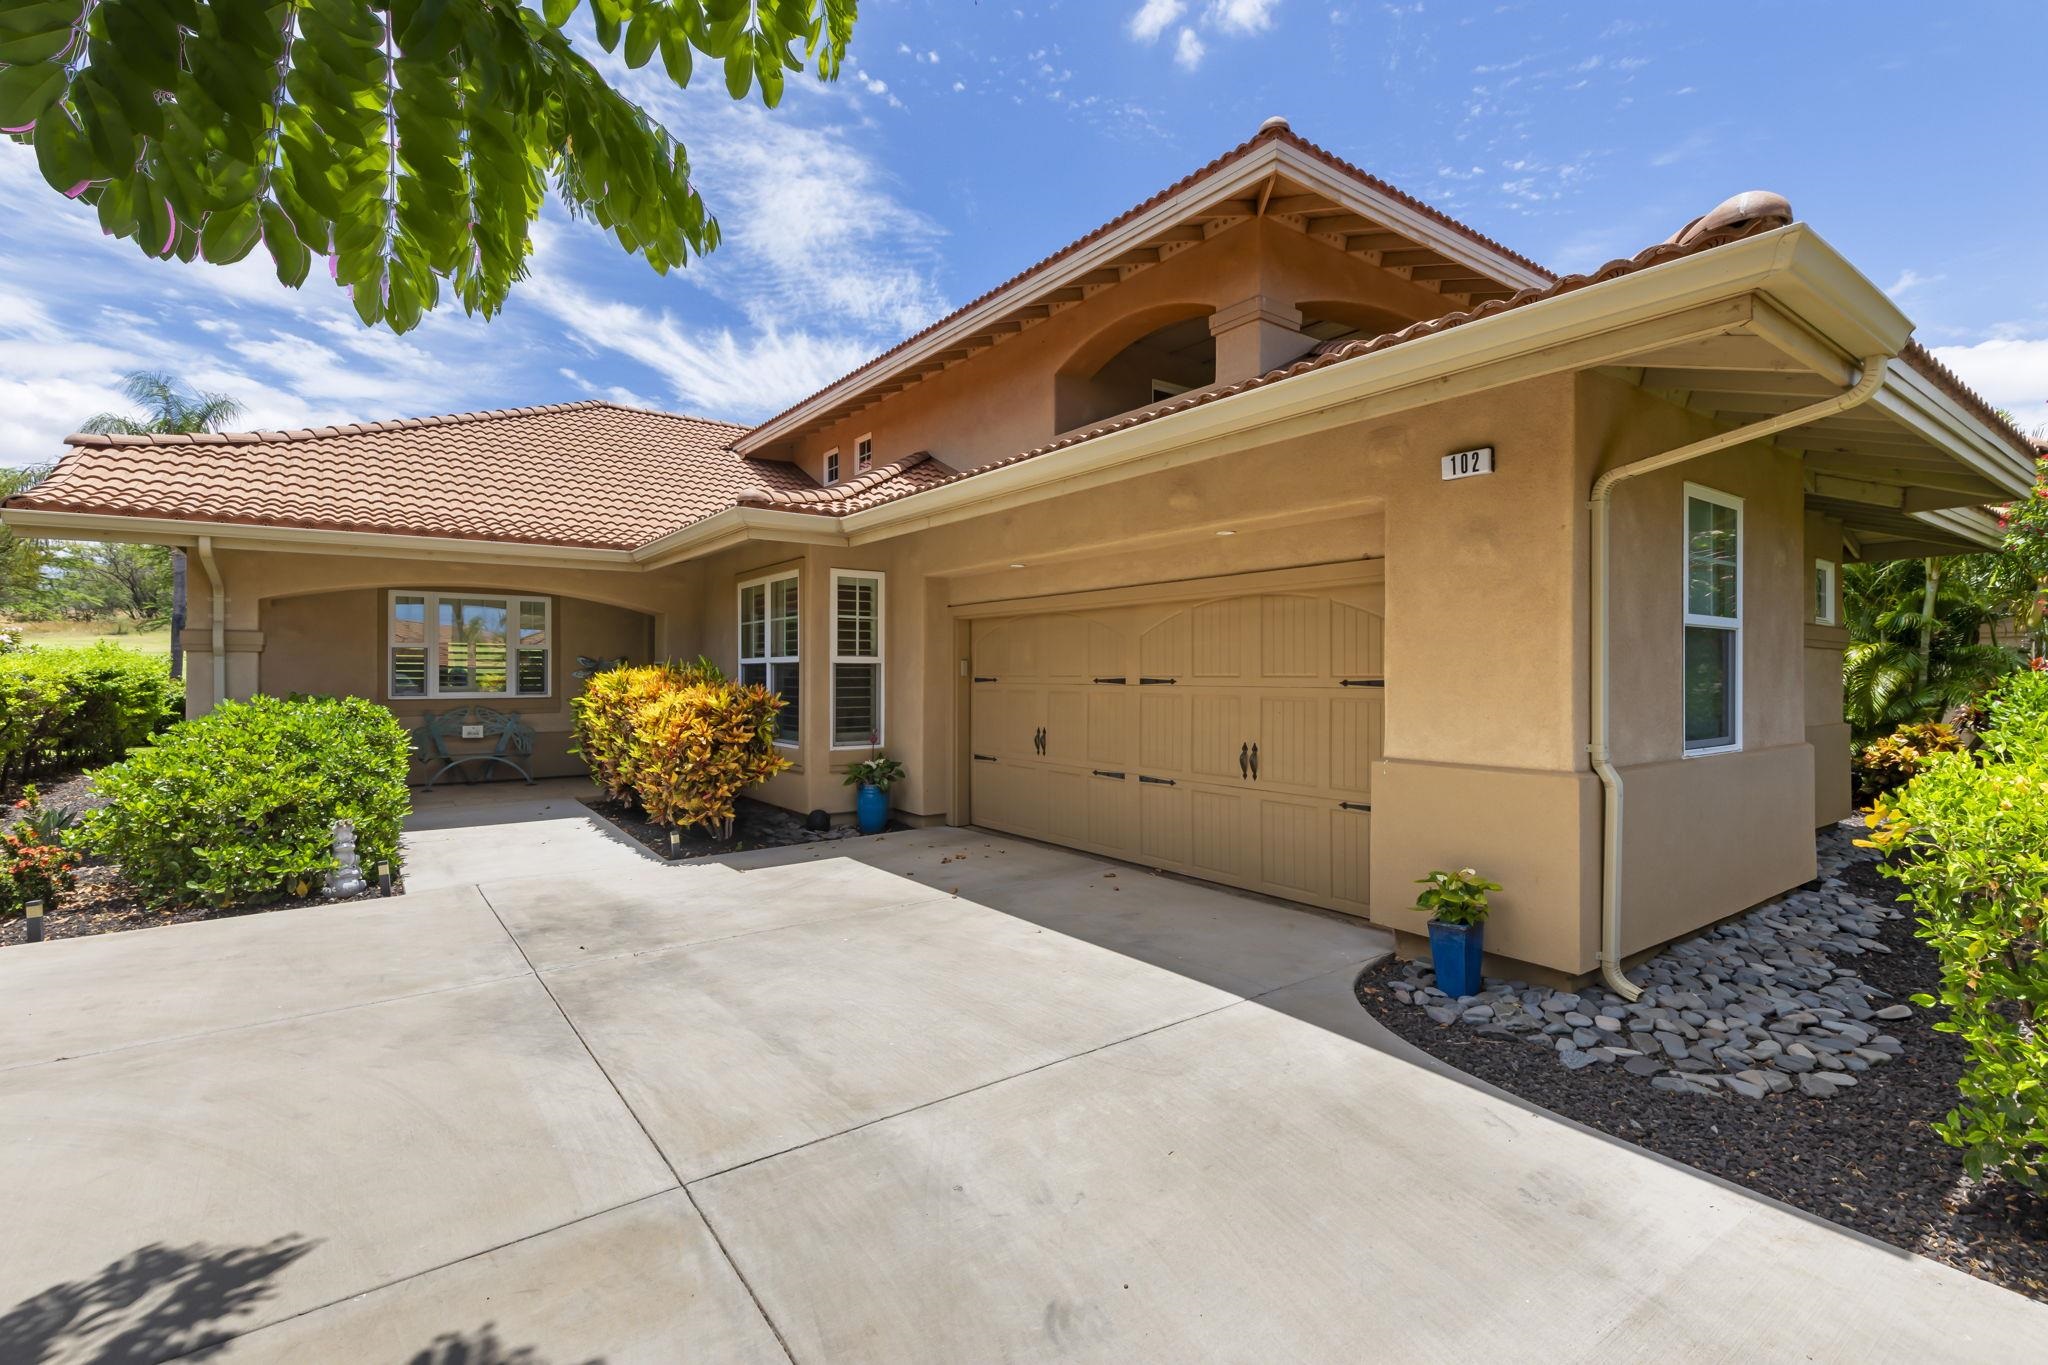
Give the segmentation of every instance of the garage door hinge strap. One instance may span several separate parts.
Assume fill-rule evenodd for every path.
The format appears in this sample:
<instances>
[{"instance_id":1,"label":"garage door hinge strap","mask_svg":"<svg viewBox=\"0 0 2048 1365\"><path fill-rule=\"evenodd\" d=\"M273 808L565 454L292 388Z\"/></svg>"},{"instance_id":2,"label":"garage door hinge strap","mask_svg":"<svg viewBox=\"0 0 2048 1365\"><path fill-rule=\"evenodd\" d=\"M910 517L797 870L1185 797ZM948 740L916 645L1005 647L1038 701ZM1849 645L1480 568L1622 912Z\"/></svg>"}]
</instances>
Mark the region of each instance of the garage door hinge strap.
<instances>
[{"instance_id":1,"label":"garage door hinge strap","mask_svg":"<svg viewBox=\"0 0 2048 1365\"><path fill-rule=\"evenodd\" d=\"M1178 679L1171 677L1141 677L1139 681L1140 685L1174 685Z\"/></svg>"},{"instance_id":2,"label":"garage door hinge strap","mask_svg":"<svg viewBox=\"0 0 2048 1365\"><path fill-rule=\"evenodd\" d=\"M971 680L976 683L991 683L998 682L999 678L992 676L976 676Z\"/></svg>"},{"instance_id":3,"label":"garage door hinge strap","mask_svg":"<svg viewBox=\"0 0 2048 1365\"><path fill-rule=\"evenodd\" d=\"M1127 678L1120 676L1099 676L1092 679L1095 684L1120 685L1127 685Z\"/></svg>"},{"instance_id":4,"label":"garage door hinge strap","mask_svg":"<svg viewBox=\"0 0 2048 1365\"><path fill-rule=\"evenodd\" d=\"M1340 686L1349 687L1366 687L1383 688L1385 684L1385 679L1344 679L1340 681Z\"/></svg>"},{"instance_id":5,"label":"garage door hinge strap","mask_svg":"<svg viewBox=\"0 0 2048 1365\"><path fill-rule=\"evenodd\" d=\"M1110 778L1121 780L1126 779L1126 773L1122 771L1100 770L1092 770L1092 775L1099 777Z\"/></svg>"},{"instance_id":6,"label":"garage door hinge strap","mask_svg":"<svg viewBox=\"0 0 2048 1365\"><path fill-rule=\"evenodd\" d=\"M991 763L999 761L995 757L978 753L974 753L972 757L974 761Z\"/></svg>"},{"instance_id":7,"label":"garage door hinge strap","mask_svg":"<svg viewBox=\"0 0 2048 1365\"><path fill-rule=\"evenodd\" d=\"M1344 801L1339 803L1341 809L1350 811L1369 812L1373 809L1369 803L1360 803L1348 801Z\"/></svg>"},{"instance_id":8,"label":"garage door hinge strap","mask_svg":"<svg viewBox=\"0 0 2048 1365\"><path fill-rule=\"evenodd\" d=\"M1151 776L1140 775L1139 782L1144 784L1165 785L1177 785L1176 780Z\"/></svg>"}]
</instances>

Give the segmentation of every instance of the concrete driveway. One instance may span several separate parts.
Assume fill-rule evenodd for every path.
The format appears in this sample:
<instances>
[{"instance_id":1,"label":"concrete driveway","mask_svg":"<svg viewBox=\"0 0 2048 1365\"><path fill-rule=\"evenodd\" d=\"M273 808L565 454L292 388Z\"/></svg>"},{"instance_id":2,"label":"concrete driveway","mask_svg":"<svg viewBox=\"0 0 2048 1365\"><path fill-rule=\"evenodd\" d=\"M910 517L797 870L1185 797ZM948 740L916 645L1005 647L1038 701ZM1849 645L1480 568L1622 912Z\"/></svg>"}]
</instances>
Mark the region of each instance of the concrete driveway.
<instances>
[{"instance_id":1,"label":"concrete driveway","mask_svg":"<svg viewBox=\"0 0 2048 1365\"><path fill-rule=\"evenodd\" d=\"M408 897L0 950L0 1361L207 1359L358 1362L1262 1360L1507 1356L1518 1359L2023 1359L2038 1350L2048 1311L2005 1291L1852 1235L1444 1075L1370 1023L1350 985L1385 943L1363 926L976 831L934 830L666 867L600 830L560 787L435 796L421 804Z\"/></svg>"}]
</instances>

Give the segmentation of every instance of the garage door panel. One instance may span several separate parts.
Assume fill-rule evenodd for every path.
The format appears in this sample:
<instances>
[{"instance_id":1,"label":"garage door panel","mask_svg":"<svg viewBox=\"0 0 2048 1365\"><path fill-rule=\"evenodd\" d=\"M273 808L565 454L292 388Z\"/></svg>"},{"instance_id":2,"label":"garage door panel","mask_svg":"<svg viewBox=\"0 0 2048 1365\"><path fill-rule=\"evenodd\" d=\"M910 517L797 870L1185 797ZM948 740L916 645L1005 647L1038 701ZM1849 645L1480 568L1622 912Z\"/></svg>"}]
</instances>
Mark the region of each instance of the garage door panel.
<instances>
[{"instance_id":1,"label":"garage door panel","mask_svg":"<svg viewBox=\"0 0 2048 1365\"><path fill-rule=\"evenodd\" d=\"M1330 831L1326 805L1319 802L1303 802L1264 797L1259 806L1259 847L1261 879L1269 889L1295 898L1315 900L1327 899L1330 889Z\"/></svg>"},{"instance_id":2,"label":"garage door panel","mask_svg":"<svg viewBox=\"0 0 2048 1365\"><path fill-rule=\"evenodd\" d=\"M1331 604L1329 623L1331 652L1330 665L1334 679L1380 679L1384 677L1384 618L1378 607L1338 600Z\"/></svg>"},{"instance_id":3,"label":"garage door panel","mask_svg":"<svg viewBox=\"0 0 2048 1365\"><path fill-rule=\"evenodd\" d=\"M1088 844L1094 842L1089 821L1089 774L1084 770L1054 770L1046 770L1044 781L1045 802L1044 813L1046 836L1051 841L1068 844Z\"/></svg>"},{"instance_id":4,"label":"garage door panel","mask_svg":"<svg viewBox=\"0 0 2048 1365\"><path fill-rule=\"evenodd\" d=\"M1091 774L1086 790L1089 839L1093 845L1112 852L1137 848L1140 844L1139 825L1139 784L1128 774L1122 779Z\"/></svg>"},{"instance_id":5,"label":"garage door panel","mask_svg":"<svg viewBox=\"0 0 2048 1365\"><path fill-rule=\"evenodd\" d=\"M1253 613L1254 599L1240 597L1202 603L1190 610L1190 644L1188 680L1198 684L1243 681L1250 668L1249 640L1255 619Z\"/></svg>"},{"instance_id":6,"label":"garage door panel","mask_svg":"<svg viewBox=\"0 0 2048 1365\"><path fill-rule=\"evenodd\" d=\"M1045 770L1026 765L976 760L973 765L974 788L973 795L975 820L990 827L1034 837L1045 837Z\"/></svg>"},{"instance_id":7,"label":"garage door panel","mask_svg":"<svg viewBox=\"0 0 2048 1365\"><path fill-rule=\"evenodd\" d=\"M1140 631L1138 642L1138 671L1141 676L1176 679L1190 675L1191 622L1186 608L1172 609L1163 616L1147 613L1151 618Z\"/></svg>"},{"instance_id":8,"label":"garage door panel","mask_svg":"<svg viewBox=\"0 0 2048 1365\"><path fill-rule=\"evenodd\" d=\"M1045 706L1045 747L1043 756L1047 761L1078 766L1087 761L1088 729L1088 696L1079 688L1051 688L1047 690Z\"/></svg>"},{"instance_id":9,"label":"garage door panel","mask_svg":"<svg viewBox=\"0 0 2048 1365\"><path fill-rule=\"evenodd\" d=\"M1139 692L1137 700L1139 711L1139 745L1138 766L1147 773L1167 775L1187 770L1189 761L1189 694L1146 688Z\"/></svg>"},{"instance_id":10,"label":"garage door panel","mask_svg":"<svg viewBox=\"0 0 2048 1365\"><path fill-rule=\"evenodd\" d=\"M1371 812L1347 810L1340 807L1329 813L1332 849L1331 865L1332 873L1331 898L1343 907L1363 912L1369 905Z\"/></svg>"},{"instance_id":11,"label":"garage door panel","mask_svg":"<svg viewBox=\"0 0 2048 1365\"><path fill-rule=\"evenodd\" d=\"M1248 744L1252 733L1248 726L1247 699L1236 690L1204 690L1190 694L1187 710L1190 717L1186 769L1199 776L1222 779L1241 779L1244 775L1239 766L1239 757Z\"/></svg>"},{"instance_id":12,"label":"garage door panel","mask_svg":"<svg viewBox=\"0 0 2048 1365\"><path fill-rule=\"evenodd\" d=\"M1319 790L1327 785L1328 755L1327 715L1331 700L1322 694L1265 694L1257 699L1258 722L1254 732L1260 746L1258 780L1261 787L1276 785Z\"/></svg>"},{"instance_id":13,"label":"garage door panel","mask_svg":"<svg viewBox=\"0 0 2048 1365\"><path fill-rule=\"evenodd\" d=\"M1086 739L1085 762L1094 767L1129 767L1134 759L1138 738L1135 720L1137 708L1136 699L1131 690L1121 687L1098 687L1086 694Z\"/></svg>"},{"instance_id":14,"label":"garage door panel","mask_svg":"<svg viewBox=\"0 0 2048 1365\"><path fill-rule=\"evenodd\" d=\"M1258 680L1265 685L1290 681L1316 684L1328 676L1329 628L1329 601L1322 596L1270 595L1258 599Z\"/></svg>"},{"instance_id":15,"label":"garage door panel","mask_svg":"<svg viewBox=\"0 0 2048 1365\"><path fill-rule=\"evenodd\" d=\"M1189 791L1183 787L1158 783L1141 783L1139 787L1139 852L1142 861L1183 867L1190 861Z\"/></svg>"},{"instance_id":16,"label":"garage door panel","mask_svg":"<svg viewBox=\"0 0 2048 1365\"><path fill-rule=\"evenodd\" d=\"M1190 825L1189 868L1198 874L1240 883L1257 874L1257 861L1254 855L1255 799L1240 790L1190 788L1187 798Z\"/></svg>"},{"instance_id":17,"label":"garage door panel","mask_svg":"<svg viewBox=\"0 0 2048 1365\"><path fill-rule=\"evenodd\" d=\"M1384 756L1384 694L1377 689L1338 697L1331 699L1328 751L1331 766L1329 786L1346 798L1369 803L1371 798L1373 766Z\"/></svg>"}]
</instances>

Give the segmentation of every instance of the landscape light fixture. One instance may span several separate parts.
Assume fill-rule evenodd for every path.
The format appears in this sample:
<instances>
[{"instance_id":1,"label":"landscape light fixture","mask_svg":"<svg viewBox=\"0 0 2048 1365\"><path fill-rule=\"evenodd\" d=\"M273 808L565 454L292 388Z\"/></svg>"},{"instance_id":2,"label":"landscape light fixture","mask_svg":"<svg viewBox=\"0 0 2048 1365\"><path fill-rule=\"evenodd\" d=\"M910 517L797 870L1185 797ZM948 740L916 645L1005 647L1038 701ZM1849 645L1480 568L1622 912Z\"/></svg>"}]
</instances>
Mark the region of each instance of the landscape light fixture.
<instances>
[{"instance_id":1,"label":"landscape light fixture","mask_svg":"<svg viewBox=\"0 0 2048 1365\"><path fill-rule=\"evenodd\" d=\"M39 942L44 940L44 902L38 899L27 901L25 908L26 917L25 932L25 942Z\"/></svg>"},{"instance_id":2,"label":"landscape light fixture","mask_svg":"<svg viewBox=\"0 0 2048 1365\"><path fill-rule=\"evenodd\" d=\"M387 897L392 896L393 886L391 868L389 861L380 861L377 865L378 882L381 895Z\"/></svg>"}]
</instances>

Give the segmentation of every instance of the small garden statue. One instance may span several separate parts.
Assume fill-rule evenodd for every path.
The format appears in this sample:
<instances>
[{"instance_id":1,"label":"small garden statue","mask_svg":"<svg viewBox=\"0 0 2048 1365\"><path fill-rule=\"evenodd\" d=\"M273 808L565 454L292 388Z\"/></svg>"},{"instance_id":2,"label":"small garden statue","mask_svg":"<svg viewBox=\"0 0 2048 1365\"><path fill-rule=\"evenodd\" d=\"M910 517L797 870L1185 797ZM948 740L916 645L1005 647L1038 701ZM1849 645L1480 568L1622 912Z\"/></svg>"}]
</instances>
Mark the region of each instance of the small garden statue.
<instances>
[{"instance_id":1,"label":"small garden statue","mask_svg":"<svg viewBox=\"0 0 2048 1365\"><path fill-rule=\"evenodd\" d=\"M323 893L328 899L341 899L359 895L368 888L362 872L356 846L356 836L352 823L347 820L335 820L333 828L333 850L338 865L326 875Z\"/></svg>"}]
</instances>

